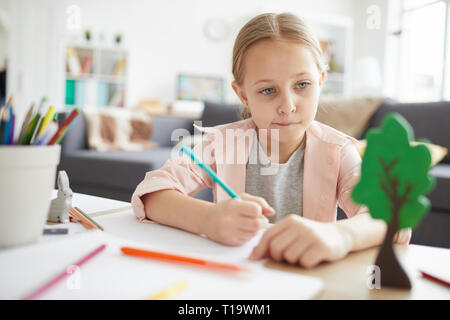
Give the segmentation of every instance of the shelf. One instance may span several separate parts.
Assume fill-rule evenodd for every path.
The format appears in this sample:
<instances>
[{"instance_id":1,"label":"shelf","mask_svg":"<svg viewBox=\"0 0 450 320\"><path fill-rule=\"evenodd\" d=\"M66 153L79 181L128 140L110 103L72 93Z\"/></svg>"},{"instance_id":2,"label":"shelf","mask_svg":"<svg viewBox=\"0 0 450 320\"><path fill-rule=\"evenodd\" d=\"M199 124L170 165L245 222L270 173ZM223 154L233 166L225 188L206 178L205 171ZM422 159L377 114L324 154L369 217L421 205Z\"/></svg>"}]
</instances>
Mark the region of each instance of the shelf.
<instances>
[{"instance_id":1,"label":"shelf","mask_svg":"<svg viewBox=\"0 0 450 320\"><path fill-rule=\"evenodd\" d=\"M126 54L127 50L124 48L119 46L109 45L97 43L76 42L75 42L70 42L65 44L66 47L72 47L87 50L95 50L108 51L112 51Z\"/></svg>"},{"instance_id":2,"label":"shelf","mask_svg":"<svg viewBox=\"0 0 450 320\"><path fill-rule=\"evenodd\" d=\"M107 107L112 104L121 107L127 104L125 100L127 96L127 61L128 55L126 50L120 47L86 43L68 42L66 45L66 71L64 75L65 79L65 104L69 109L78 106L90 106Z\"/></svg>"},{"instance_id":3,"label":"shelf","mask_svg":"<svg viewBox=\"0 0 450 320\"><path fill-rule=\"evenodd\" d=\"M117 83L121 84L126 82L126 77L124 76L105 75L95 74L88 74L84 75L74 76L68 73L67 72L65 80L94 80L108 82L113 83Z\"/></svg>"}]
</instances>

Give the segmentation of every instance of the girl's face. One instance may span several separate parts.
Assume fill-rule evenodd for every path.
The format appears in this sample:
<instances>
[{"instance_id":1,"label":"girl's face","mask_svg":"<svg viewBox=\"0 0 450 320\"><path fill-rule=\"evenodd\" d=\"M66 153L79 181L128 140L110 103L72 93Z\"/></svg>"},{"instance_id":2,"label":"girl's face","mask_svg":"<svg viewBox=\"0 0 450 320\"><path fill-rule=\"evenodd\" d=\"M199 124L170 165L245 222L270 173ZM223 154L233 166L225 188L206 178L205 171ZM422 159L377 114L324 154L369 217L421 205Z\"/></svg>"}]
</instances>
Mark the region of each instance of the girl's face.
<instances>
[{"instance_id":1,"label":"girl's face","mask_svg":"<svg viewBox=\"0 0 450 320\"><path fill-rule=\"evenodd\" d=\"M233 88L245 106L250 109L253 120L259 129L268 129L269 133L271 129L279 129L279 142L293 142L303 138L305 130L315 118L320 92L325 74L319 72L310 50L298 42L291 40L279 40L265 39L254 44L247 49L243 62L244 70L244 77L242 85L232 84Z\"/></svg>"}]
</instances>

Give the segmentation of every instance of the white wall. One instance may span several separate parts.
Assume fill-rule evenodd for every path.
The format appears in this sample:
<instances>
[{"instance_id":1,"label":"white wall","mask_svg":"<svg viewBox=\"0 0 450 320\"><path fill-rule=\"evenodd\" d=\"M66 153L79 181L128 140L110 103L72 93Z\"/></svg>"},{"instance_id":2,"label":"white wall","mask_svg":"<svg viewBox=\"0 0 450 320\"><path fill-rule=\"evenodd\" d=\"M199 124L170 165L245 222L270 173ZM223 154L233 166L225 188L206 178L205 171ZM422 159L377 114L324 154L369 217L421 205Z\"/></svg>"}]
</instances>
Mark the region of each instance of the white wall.
<instances>
[{"instance_id":1,"label":"white wall","mask_svg":"<svg viewBox=\"0 0 450 320\"><path fill-rule=\"evenodd\" d=\"M31 101L36 101L44 95L49 96L49 101L62 104L64 100L64 84L61 80L64 69L63 52L63 40L67 35L65 24L67 18L66 7L73 4L81 8L81 30L88 28L92 30L94 37L102 31L110 39L118 32L123 34L124 44L129 50L129 71L127 105L136 106L141 98L157 98L168 104L175 98L175 76L179 72L225 76L228 82L232 81L231 70L231 57L234 38L241 26L249 19L259 13L270 11L278 12L289 11L300 15L309 13L346 16L355 18L355 29L354 54L355 58L370 53L378 56L382 66L384 55L384 40L381 35L382 30L376 31L363 28L366 18L365 7L374 3L379 5L384 11L386 0L318 0L314 1L292 0L261 1L257 0L231 0L225 1L191 0L187 1L179 0L10 0L11 29L11 59L8 86L9 92L15 94L18 111L26 109ZM222 18L229 24L231 29L226 40L219 42L209 41L203 34L204 23L211 18ZM230 86L227 86L227 100L232 102L235 98Z\"/></svg>"}]
</instances>

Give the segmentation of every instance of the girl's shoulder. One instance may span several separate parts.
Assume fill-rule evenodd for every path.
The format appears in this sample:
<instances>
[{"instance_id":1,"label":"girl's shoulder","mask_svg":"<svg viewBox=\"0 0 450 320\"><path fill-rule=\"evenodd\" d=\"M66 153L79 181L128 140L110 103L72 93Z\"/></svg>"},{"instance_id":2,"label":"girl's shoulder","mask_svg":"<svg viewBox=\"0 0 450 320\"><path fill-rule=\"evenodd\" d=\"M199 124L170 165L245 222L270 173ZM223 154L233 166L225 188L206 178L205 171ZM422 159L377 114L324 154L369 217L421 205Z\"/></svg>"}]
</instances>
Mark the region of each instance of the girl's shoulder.
<instances>
[{"instance_id":1,"label":"girl's shoulder","mask_svg":"<svg viewBox=\"0 0 450 320\"><path fill-rule=\"evenodd\" d=\"M309 134L322 142L332 144L336 144L340 146L343 146L351 142L356 146L360 144L358 140L353 137L346 134L336 129L322 123L318 121L314 120L308 128L307 131Z\"/></svg>"}]
</instances>

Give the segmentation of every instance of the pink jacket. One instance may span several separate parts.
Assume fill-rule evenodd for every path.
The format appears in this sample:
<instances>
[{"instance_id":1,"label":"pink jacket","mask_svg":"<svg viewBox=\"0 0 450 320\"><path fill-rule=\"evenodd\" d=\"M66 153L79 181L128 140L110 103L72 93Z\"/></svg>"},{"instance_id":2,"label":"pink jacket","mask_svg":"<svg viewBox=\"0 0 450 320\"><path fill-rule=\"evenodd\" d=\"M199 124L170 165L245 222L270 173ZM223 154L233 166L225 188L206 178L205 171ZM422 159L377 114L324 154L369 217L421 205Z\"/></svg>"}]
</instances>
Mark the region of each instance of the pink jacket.
<instances>
[{"instance_id":1,"label":"pink jacket","mask_svg":"<svg viewBox=\"0 0 450 320\"><path fill-rule=\"evenodd\" d=\"M336 220L336 206L339 205L345 212L348 217L354 216L361 209L360 205L354 203L351 198L352 187L359 181L361 159L354 144L360 143L355 139L317 121L313 121L306 131L306 140L304 158L303 196L303 217L324 222L332 222ZM238 194L245 192L246 166L254 135L245 135L246 130L251 129L252 133L256 127L253 119L248 119L214 127L196 128L208 134L203 136L203 141L194 148L194 153L210 166L222 180ZM213 189L215 203L231 198L218 184L214 183L206 173L186 156L167 160L161 169L147 172L144 179L137 187L132 196L132 207L135 214L141 222L151 222L146 217L143 203L140 197L148 193L165 189L175 189L187 195L192 196L200 190L209 187ZM237 152L232 162L223 160L234 153L227 149L227 143L219 143L216 133L221 133L224 138L226 130L234 132L234 140L244 141L244 154Z\"/></svg>"}]
</instances>

